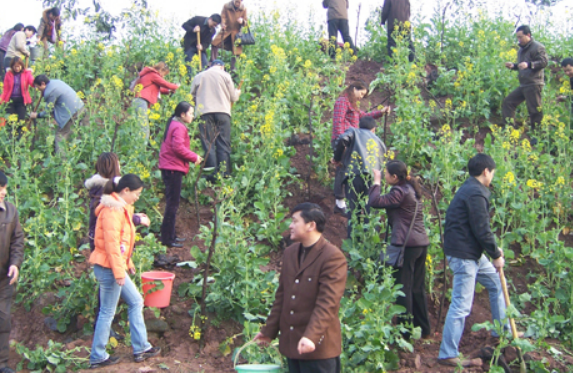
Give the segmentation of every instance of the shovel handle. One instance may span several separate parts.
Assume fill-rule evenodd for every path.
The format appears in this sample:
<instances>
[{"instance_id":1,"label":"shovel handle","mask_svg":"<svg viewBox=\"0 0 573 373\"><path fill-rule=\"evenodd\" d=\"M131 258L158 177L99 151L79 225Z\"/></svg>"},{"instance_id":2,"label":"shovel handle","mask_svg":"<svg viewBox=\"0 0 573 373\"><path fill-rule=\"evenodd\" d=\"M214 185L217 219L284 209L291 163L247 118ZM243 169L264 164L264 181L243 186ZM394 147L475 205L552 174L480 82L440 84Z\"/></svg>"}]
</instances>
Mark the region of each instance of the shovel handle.
<instances>
[{"instance_id":1,"label":"shovel handle","mask_svg":"<svg viewBox=\"0 0 573 373\"><path fill-rule=\"evenodd\" d=\"M507 286L506 279L504 273L503 268L499 268L499 274L503 292L506 304L506 307L509 307L511 303ZM513 338L517 340L519 338L518 335L516 326L514 318L510 318L510 324L513 337Z\"/></svg>"},{"instance_id":2,"label":"shovel handle","mask_svg":"<svg viewBox=\"0 0 573 373\"><path fill-rule=\"evenodd\" d=\"M199 63L200 70L202 70L202 64L201 59L202 61L201 55L202 51L197 48L198 51ZM200 31L196 31L197 39L197 45L201 45L200 36Z\"/></svg>"}]
</instances>

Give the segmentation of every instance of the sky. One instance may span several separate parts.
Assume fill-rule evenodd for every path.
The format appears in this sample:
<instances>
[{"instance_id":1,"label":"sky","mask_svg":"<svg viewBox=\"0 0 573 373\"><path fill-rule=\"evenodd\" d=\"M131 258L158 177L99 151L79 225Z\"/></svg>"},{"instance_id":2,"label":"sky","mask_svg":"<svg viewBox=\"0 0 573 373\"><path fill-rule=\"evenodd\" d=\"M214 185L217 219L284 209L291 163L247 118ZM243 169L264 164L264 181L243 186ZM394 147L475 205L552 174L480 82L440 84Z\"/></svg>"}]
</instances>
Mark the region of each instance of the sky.
<instances>
[{"instance_id":1,"label":"sky","mask_svg":"<svg viewBox=\"0 0 573 373\"><path fill-rule=\"evenodd\" d=\"M194 15L203 15L207 16L221 11L222 7L228 0L148 0L149 7L153 10L157 10L161 19L179 25ZM282 9L291 9L297 20L304 22L311 20L317 24L323 24L326 30L326 12L322 7L322 0L243 0L249 11L260 11L267 12L275 8ZM41 0L20 0L16 1L2 0L4 4L0 13L0 32L4 32L18 22L38 27L43 8ZM358 10L360 5L360 34L364 34L363 29L364 22L373 11L383 5L384 0L350 0L349 17L350 34L353 39L355 35L358 15ZM490 11L500 11L509 18L516 18L516 14L523 12L522 20L527 20L527 10L524 0L480 0ZM570 27L570 20L573 13L573 0L562 0L559 4L539 14L533 14L533 18L549 17ZM445 5L450 0L411 0L412 21L416 22L432 16L437 5ZM122 9L127 8L131 5L131 0L100 0L104 9L113 14L119 14ZM82 8L92 6L92 2L88 0L78 0ZM73 26L74 22L68 22L68 27ZM75 24L80 25L82 20L78 20Z\"/></svg>"}]
</instances>

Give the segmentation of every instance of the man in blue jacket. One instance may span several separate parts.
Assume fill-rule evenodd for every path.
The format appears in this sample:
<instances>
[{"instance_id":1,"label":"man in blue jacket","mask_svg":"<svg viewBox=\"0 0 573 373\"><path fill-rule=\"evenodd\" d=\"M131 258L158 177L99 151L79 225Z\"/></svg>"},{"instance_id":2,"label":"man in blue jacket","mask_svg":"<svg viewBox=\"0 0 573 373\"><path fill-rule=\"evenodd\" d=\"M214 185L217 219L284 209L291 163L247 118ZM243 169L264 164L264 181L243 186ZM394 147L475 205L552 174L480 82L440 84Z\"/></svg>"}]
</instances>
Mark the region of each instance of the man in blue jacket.
<instances>
[{"instance_id":1,"label":"man in blue jacket","mask_svg":"<svg viewBox=\"0 0 573 373\"><path fill-rule=\"evenodd\" d=\"M460 361L458 346L464 330L465 318L471 314L476 280L486 288L489 294L492 318L503 325L506 307L498 271L505 264L502 250L497 247L495 237L490 227L489 204L490 192L488 188L494 176L496 165L494 160L486 154L478 154L469 160L468 169L470 176L458 190L446 213L444 237L444 251L454 276L451 303L445 322L438 360L439 364L454 366L464 366L481 365L481 359ZM484 256L484 251L494 260L490 261Z\"/></svg>"},{"instance_id":2,"label":"man in blue jacket","mask_svg":"<svg viewBox=\"0 0 573 373\"><path fill-rule=\"evenodd\" d=\"M63 81L55 79L51 80L45 75L38 75L34 80L34 86L42 93L44 100L47 104L53 104L53 109L52 114L58 126L55 137L55 153L61 153L60 142L68 139L71 133L72 125L77 122L84 126L89 125L89 118L84 107L84 103L73 89ZM48 117L50 113L43 111L39 113L34 112L30 114L30 118L41 118Z\"/></svg>"}]
</instances>

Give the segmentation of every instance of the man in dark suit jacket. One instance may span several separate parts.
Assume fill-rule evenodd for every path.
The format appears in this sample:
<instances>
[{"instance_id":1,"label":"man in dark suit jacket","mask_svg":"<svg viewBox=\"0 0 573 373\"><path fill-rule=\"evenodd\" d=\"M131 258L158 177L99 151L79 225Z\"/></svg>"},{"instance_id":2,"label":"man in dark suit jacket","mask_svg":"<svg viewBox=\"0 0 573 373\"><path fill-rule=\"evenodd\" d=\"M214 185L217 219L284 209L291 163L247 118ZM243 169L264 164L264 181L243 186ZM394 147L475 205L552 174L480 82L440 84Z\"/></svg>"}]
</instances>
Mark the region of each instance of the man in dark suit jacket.
<instances>
[{"instance_id":1,"label":"man in dark suit jacket","mask_svg":"<svg viewBox=\"0 0 573 373\"><path fill-rule=\"evenodd\" d=\"M214 14L209 17L205 17L197 16L190 19L183 24L182 27L186 32L184 37L183 46L185 54L185 60L187 63L192 61L194 55L198 54L200 51L201 61L201 65L204 70L207 66L207 58L206 51L209 47L216 32L216 28L221 22L221 16L218 14ZM190 76L194 73L188 67L188 72ZM199 32L200 40L197 40L197 32Z\"/></svg>"},{"instance_id":2,"label":"man in dark suit jacket","mask_svg":"<svg viewBox=\"0 0 573 373\"><path fill-rule=\"evenodd\" d=\"M290 238L297 243L290 246L284 251L283 264L274 303L266 324L254 338L261 344L269 344L281 332L279 338L279 351L287 357L290 373L337 373L341 372L340 359L342 338L339 317L340 302L345 289L347 274L347 261L341 250L328 242L322 236L326 220L324 214L318 205L310 203L301 203L292 210L292 222L290 226Z\"/></svg>"},{"instance_id":3,"label":"man in dark suit jacket","mask_svg":"<svg viewBox=\"0 0 573 373\"><path fill-rule=\"evenodd\" d=\"M385 0L381 15L381 25L387 22L387 33L388 39L387 48L389 57L393 57L393 48L396 48L396 41L394 37L398 33L405 31L410 50L409 61L413 62L415 55L415 51L413 43L411 39L410 12L410 0Z\"/></svg>"}]
</instances>

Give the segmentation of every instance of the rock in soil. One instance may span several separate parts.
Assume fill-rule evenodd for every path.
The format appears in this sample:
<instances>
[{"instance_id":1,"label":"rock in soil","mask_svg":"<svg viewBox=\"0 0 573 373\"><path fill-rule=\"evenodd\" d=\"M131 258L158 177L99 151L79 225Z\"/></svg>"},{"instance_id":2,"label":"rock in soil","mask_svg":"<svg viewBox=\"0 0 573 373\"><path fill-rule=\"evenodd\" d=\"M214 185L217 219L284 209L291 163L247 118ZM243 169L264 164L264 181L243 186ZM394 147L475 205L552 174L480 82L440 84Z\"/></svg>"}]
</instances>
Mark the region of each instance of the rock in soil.
<instances>
[{"instance_id":1,"label":"rock in soil","mask_svg":"<svg viewBox=\"0 0 573 373\"><path fill-rule=\"evenodd\" d=\"M169 325L164 321L160 319L148 319L150 320L145 320L145 324L148 332L162 334L169 330Z\"/></svg>"}]
</instances>

